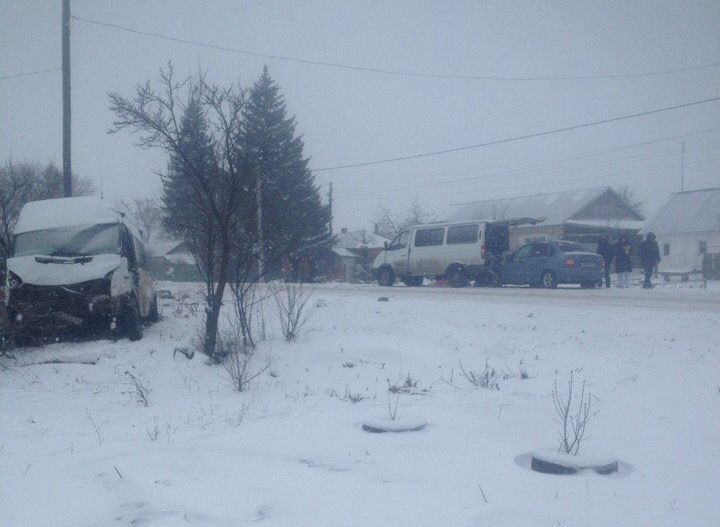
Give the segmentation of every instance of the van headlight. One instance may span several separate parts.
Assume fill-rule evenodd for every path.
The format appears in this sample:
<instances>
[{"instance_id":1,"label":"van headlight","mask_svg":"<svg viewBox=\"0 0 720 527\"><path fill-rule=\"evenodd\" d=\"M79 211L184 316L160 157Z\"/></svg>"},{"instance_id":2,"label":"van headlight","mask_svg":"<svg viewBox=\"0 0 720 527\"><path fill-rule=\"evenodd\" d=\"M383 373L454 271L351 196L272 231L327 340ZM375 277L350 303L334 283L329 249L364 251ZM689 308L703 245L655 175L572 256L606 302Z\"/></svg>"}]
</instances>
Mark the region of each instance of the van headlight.
<instances>
[{"instance_id":1,"label":"van headlight","mask_svg":"<svg viewBox=\"0 0 720 527\"><path fill-rule=\"evenodd\" d=\"M19 276L14 273L10 270L8 273L8 285L9 289L15 289L21 287L23 282L22 281Z\"/></svg>"}]
</instances>

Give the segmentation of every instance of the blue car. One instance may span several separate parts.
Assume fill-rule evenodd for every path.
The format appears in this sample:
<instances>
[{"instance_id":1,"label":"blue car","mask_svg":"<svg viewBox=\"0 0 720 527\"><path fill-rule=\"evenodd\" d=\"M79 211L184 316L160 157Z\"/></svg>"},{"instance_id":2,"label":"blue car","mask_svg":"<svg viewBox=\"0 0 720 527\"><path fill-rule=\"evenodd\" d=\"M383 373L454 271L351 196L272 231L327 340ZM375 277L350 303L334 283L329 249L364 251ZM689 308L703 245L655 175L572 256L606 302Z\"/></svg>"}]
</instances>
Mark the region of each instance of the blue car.
<instances>
[{"instance_id":1,"label":"blue car","mask_svg":"<svg viewBox=\"0 0 720 527\"><path fill-rule=\"evenodd\" d=\"M501 280L503 284L529 285L533 287L555 288L559 284L578 284L582 287L589 288L600 285L604 274L604 259L597 254L585 251L581 245L577 243L564 241L531 242L521 247L507 257L502 267Z\"/></svg>"}]
</instances>

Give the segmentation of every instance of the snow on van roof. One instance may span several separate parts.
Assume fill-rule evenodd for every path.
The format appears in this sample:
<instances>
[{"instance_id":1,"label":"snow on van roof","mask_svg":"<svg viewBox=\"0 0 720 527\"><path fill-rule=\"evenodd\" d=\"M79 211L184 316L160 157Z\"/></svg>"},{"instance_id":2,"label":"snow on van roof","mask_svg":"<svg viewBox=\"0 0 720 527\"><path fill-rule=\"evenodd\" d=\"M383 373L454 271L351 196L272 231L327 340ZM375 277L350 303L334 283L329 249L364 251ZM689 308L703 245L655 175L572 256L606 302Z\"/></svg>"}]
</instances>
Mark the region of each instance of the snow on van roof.
<instances>
[{"instance_id":1,"label":"snow on van roof","mask_svg":"<svg viewBox=\"0 0 720 527\"><path fill-rule=\"evenodd\" d=\"M14 230L15 234L40 230L77 225L111 223L117 223L122 220L122 216L103 200L95 197L71 197L28 202L22 209L16 226Z\"/></svg>"}]
</instances>

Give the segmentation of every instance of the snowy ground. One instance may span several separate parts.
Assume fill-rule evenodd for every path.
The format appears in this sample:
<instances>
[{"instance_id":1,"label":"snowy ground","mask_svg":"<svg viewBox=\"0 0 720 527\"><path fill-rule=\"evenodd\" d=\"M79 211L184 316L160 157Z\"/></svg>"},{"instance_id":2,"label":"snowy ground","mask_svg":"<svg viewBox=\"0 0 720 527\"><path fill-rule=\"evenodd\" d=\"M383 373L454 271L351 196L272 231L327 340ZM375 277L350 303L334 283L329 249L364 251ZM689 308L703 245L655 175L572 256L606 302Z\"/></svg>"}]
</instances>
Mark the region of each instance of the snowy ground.
<instances>
[{"instance_id":1,"label":"snowy ground","mask_svg":"<svg viewBox=\"0 0 720 527\"><path fill-rule=\"evenodd\" d=\"M200 318L173 315L172 310L137 343L109 341L55 344L7 362L0 373L0 526L196 525L201 526L238 526L255 522L270 526L481 525L720 526L720 290L466 290L320 286L313 289L311 331L294 343L284 344L278 335L260 346L259 357L271 354L275 362L246 395L231 391L222 367L205 365L200 355L189 361L172 350L193 340ZM549 476L527 470L527 452L557 445L551 393L555 377L562 387L571 368L593 393L593 415L585 448L612 451L624 462L618 475ZM402 434L371 434L361 430L362 420L388 417L388 385L408 376L417 383L413 394L399 396L398 418L428 421L425 430ZM532 378L500 380L499 391L472 387L457 370L460 359L466 368L481 369L487 360L499 370L518 373L522 363ZM148 387L149 407L139 404L128 371ZM72 358L74 363L39 363ZM345 395L365 397L354 404Z\"/></svg>"}]
</instances>

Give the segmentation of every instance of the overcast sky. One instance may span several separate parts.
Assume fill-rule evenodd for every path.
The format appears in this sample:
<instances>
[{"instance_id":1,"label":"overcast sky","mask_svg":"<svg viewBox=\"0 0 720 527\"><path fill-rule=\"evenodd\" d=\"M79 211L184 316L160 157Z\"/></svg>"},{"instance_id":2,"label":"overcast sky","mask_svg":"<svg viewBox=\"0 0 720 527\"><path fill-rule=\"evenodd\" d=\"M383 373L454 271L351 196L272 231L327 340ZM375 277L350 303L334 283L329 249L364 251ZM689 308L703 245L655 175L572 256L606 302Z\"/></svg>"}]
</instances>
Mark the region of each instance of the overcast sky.
<instances>
[{"instance_id":1,"label":"overcast sky","mask_svg":"<svg viewBox=\"0 0 720 527\"><path fill-rule=\"evenodd\" d=\"M73 171L93 179L108 199L159 196L160 180L153 172L166 167L163 153L138 149L129 133L106 135L113 117L108 108L108 91L131 95L135 84L157 78L158 69L173 60L179 73L195 73L199 64L215 82L252 84L266 63L285 95L289 111L296 116L312 166L318 168L403 156L486 142L720 96L720 1L703 1L483 2L255 1L124 1L72 0L72 12L78 16L170 36L275 55L417 73L505 77L599 76L675 70L713 63L717 66L659 76L602 79L513 81L446 79L396 76L256 57L161 40L77 21L72 26ZM324 198L331 180L335 190L335 227L366 227L380 204L401 211L415 199L442 217L452 203L604 185L631 185L648 203L649 213L681 185L681 143L685 141L685 189L720 186L720 103L713 103L554 135L432 157L373 166L315 173ZM52 160L61 165L61 73L0 80L0 160ZM0 1L0 77L61 66L61 0Z\"/></svg>"}]
</instances>

